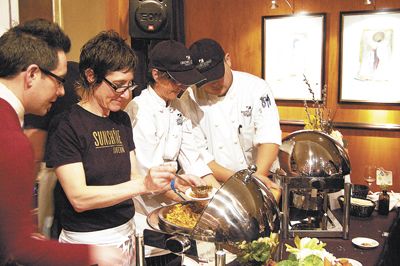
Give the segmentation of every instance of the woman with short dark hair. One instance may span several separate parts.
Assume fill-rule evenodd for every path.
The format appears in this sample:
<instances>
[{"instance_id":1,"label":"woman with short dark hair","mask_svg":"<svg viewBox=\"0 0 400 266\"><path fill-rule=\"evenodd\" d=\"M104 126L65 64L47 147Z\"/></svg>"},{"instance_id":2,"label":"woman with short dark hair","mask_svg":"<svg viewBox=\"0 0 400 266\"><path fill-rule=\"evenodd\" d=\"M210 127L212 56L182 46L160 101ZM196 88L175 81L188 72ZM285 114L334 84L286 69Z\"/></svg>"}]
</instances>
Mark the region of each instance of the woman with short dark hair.
<instances>
[{"instance_id":1,"label":"woman with short dark hair","mask_svg":"<svg viewBox=\"0 0 400 266\"><path fill-rule=\"evenodd\" d=\"M60 220L63 228L59 238L60 242L73 243L88 243L102 245L118 246L129 256L124 265L132 265L134 251L134 224L132 219L135 213L132 197L146 193L168 190L175 169L168 166L152 167L144 177L138 174L136 167L135 148L129 116L121 110L123 99L129 97L128 91L136 87L133 81L137 58L133 51L115 31L102 32L87 42L81 50L79 67L81 79L78 88L78 93L81 97L81 101L59 117L53 125L54 132L49 131L49 138L47 165L54 168L59 181L56 195L63 203ZM190 177L194 184L201 181Z\"/></svg>"}]
</instances>

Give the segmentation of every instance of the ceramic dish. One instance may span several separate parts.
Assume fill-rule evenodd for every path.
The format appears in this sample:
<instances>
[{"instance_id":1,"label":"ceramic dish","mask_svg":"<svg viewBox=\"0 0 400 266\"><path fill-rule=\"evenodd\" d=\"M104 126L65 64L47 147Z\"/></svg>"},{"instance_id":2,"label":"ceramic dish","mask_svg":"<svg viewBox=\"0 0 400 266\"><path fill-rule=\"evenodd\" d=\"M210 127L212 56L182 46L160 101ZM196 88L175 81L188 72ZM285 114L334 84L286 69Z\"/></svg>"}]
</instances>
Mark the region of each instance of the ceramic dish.
<instances>
[{"instance_id":1,"label":"ceramic dish","mask_svg":"<svg viewBox=\"0 0 400 266\"><path fill-rule=\"evenodd\" d=\"M340 263L341 260L347 260L349 264L350 262L351 266L364 266L358 261L353 259L347 258L340 258L338 259Z\"/></svg>"},{"instance_id":2,"label":"ceramic dish","mask_svg":"<svg viewBox=\"0 0 400 266\"><path fill-rule=\"evenodd\" d=\"M352 239L352 243L358 247L364 249L369 249L374 248L378 246L379 246L379 242L376 241L376 240L369 238L361 237L357 237Z\"/></svg>"},{"instance_id":3,"label":"ceramic dish","mask_svg":"<svg viewBox=\"0 0 400 266\"><path fill-rule=\"evenodd\" d=\"M183 261L182 265L185 266L196 266L200 265L199 263L192 259L186 256L185 256L183 260Z\"/></svg>"},{"instance_id":4,"label":"ceramic dish","mask_svg":"<svg viewBox=\"0 0 400 266\"><path fill-rule=\"evenodd\" d=\"M216 188L212 188L211 192L208 193L208 197L201 198L193 197L194 193L193 193L191 188L190 188L185 191L185 195L191 200L209 200L214 196L217 191L217 189Z\"/></svg>"}]
</instances>

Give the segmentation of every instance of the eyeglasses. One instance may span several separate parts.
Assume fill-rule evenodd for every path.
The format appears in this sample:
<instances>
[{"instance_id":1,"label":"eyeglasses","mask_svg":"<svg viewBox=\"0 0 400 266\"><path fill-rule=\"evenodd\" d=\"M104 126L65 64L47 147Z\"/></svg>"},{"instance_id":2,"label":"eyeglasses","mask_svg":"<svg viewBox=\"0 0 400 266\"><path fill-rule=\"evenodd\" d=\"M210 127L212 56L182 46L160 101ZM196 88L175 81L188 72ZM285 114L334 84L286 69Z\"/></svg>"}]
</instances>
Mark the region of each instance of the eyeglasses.
<instances>
[{"instance_id":1,"label":"eyeglasses","mask_svg":"<svg viewBox=\"0 0 400 266\"><path fill-rule=\"evenodd\" d=\"M138 86L133 80L130 81L128 85L117 85L110 81L106 78L103 78L103 79L115 92L115 93L119 94L123 94L124 92L128 90L132 90Z\"/></svg>"},{"instance_id":2,"label":"eyeglasses","mask_svg":"<svg viewBox=\"0 0 400 266\"><path fill-rule=\"evenodd\" d=\"M57 75L48 70L41 67L38 68L43 72L43 73L56 79L59 84L59 85L63 85L66 81L64 78Z\"/></svg>"}]
</instances>

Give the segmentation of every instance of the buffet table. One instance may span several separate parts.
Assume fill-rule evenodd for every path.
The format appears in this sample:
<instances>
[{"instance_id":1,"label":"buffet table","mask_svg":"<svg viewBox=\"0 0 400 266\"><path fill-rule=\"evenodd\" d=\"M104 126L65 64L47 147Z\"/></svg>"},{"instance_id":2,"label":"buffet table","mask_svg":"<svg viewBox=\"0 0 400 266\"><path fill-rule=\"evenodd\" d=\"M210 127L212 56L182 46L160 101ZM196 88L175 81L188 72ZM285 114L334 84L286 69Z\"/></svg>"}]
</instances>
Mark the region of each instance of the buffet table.
<instances>
[{"instance_id":1,"label":"buffet table","mask_svg":"<svg viewBox=\"0 0 400 266\"><path fill-rule=\"evenodd\" d=\"M383 251L388 238L389 232L392 226L397 219L398 215L398 210L396 209L390 212L388 216L379 215L375 210L370 218L359 218L350 216L350 222L349 239L345 240L341 238L318 238L327 244L325 248L328 251L338 258L350 258L359 261L364 266L371 266L378 265ZM368 249L361 249L354 245L351 240L356 237L364 237L371 238L379 242L379 247ZM334 212L337 218L341 220L342 211L338 210ZM289 239L288 244L293 245L292 239ZM395 234L400 234L396 230Z\"/></svg>"},{"instance_id":2,"label":"buffet table","mask_svg":"<svg viewBox=\"0 0 400 266\"><path fill-rule=\"evenodd\" d=\"M349 240L337 239L321 239L322 241L327 243L326 249L337 257L345 257L354 259L362 263L364 266L377 265L389 234L392 225L396 220L398 216L398 210L392 210L388 216L379 215L375 210L370 218L359 218L351 216L350 221ZM356 237L364 237L371 238L379 242L379 246L371 249L362 249L352 244L351 239ZM341 211L338 211L338 215L341 215Z\"/></svg>"},{"instance_id":3,"label":"buffet table","mask_svg":"<svg viewBox=\"0 0 400 266\"><path fill-rule=\"evenodd\" d=\"M384 264L380 261L383 256L383 250L394 249L396 250L390 254L400 257L399 241L400 228L395 228L395 232L391 232L397 240L396 243L392 243L390 247L387 242L388 236L393 224L398 220L399 214L399 210L395 209L390 212L388 216L384 216L378 215L377 211L374 211L370 218L359 218L350 216L350 235L348 241L341 238L318 238L323 242L327 244L325 249L333 254L336 258L350 258L359 261L364 266L381 266L400 265L398 260L394 263L386 263ZM356 237L365 237L374 239L379 242L379 247L368 249L361 249L352 244L351 240ZM342 211L337 209L334 213L338 219L341 219ZM230 266L234 266L241 265L237 262L233 262L228 264ZM292 238L285 242L293 246L294 246ZM289 255L285 252L283 253L284 259ZM387 250L385 255L390 253Z\"/></svg>"},{"instance_id":4,"label":"buffet table","mask_svg":"<svg viewBox=\"0 0 400 266\"><path fill-rule=\"evenodd\" d=\"M341 238L318 238L328 245L324 248L338 258L350 258L359 261L364 266L382 266L399 265L400 259L400 209L395 209L390 212L388 216L384 216L378 215L377 211L374 211L370 218L359 218L350 216L350 231L349 239L345 240ZM354 245L351 240L357 237L364 237L371 238L379 242L379 247L368 249L362 249ZM169 264L167 265L182 265L179 256L177 259ZM342 211L337 209L334 213L337 218L341 220ZM242 265L236 261L226 264L232 266L237 266ZM293 239L289 239L286 243L293 246ZM284 259L289 255L284 251L283 257ZM389 261L382 262L383 257ZM197 263L193 264L184 264L187 265L198 265ZM158 239L157 242L163 242ZM213 263L209 263L208 265L213 265Z\"/></svg>"}]
</instances>

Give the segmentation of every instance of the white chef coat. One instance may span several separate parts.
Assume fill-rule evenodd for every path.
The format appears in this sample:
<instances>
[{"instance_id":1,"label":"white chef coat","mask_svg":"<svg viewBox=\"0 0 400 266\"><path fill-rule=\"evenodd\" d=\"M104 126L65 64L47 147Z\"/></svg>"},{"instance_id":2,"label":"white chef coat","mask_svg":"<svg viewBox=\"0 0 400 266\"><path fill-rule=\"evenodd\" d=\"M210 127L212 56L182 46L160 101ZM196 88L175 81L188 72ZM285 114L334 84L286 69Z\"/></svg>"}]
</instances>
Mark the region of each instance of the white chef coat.
<instances>
[{"instance_id":1,"label":"white chef coat","mask_svg":"<svg viewBox=\"0 0 400 266\"><path fill-rule=\"evenodd\" d=\"M146 90L142 91L141 95L135 98L130 102L125 110L131 118L132 123L133 137L135 145L136 156L139 170L141 174L146 174L150 168L164 163L178 160L180 165L185 173L200 176L204 176L212 173L210 169L201 157L193 141L191 121L184 116L179 109L179 99L174 101L168 107L164 100L158 96L154 90L149 86Z\"/></svg>"},{"instance_id":2,"label":"white chef coat","mask_svg":"<svg viewBox=\"0 0 400 266\"><path fill-rule=\"evenodd\" d=\"M197 150L192 134L192 125L190 120L183 116L179 108L179 99L174 101L168 106L164 100L158 96L150 85L148 88L142 91L140 96L134 98L128 105L125 110L131 118L137 163L140 174L145 175L150 168L156 166L166 163L174 162L178 161L184 173L199 176L204 176L212 173L211 169L206 164ZM136 211L135 220L138 231L148 228L146 221L146 215L152 210L161 206L173 203L171 200L162 195L142 195L134 198ZM159 250L151 249L146 248L146 255L159 255Z\"/></svg>"},{"instance_id":3,"label":"white chef coat","mask_svg":"<svg viewBox=\"0 0 400 266\"><path fill-rule=\"evenodd\" d=\"M194 127L193 131L196 141L201 152L207 163L214 160L221 165L234 171L238 171L247 167L255 162L257 150L256 145L266 143L281 144L281 133L278 110L272 93L266 81L248 73L233 71L233 82L229 90L225 96L221 97L207 94L202 89L194 87L187 90L181 98L182 105L184 114L191 119Z\"/></svg>"},{"instance_id":4,"label":"white chef coat","mask_svg":"<svg viewBox=\"0 0 400 266\"><path fill-rule=\"evenodd\" d=\"M0 83L0 98L4 99L6 101L10 104L17 114L21 127L23 126L25 109L21 102L11 90L7 88L4 84Z\"/></svg>"}]
</instances>

